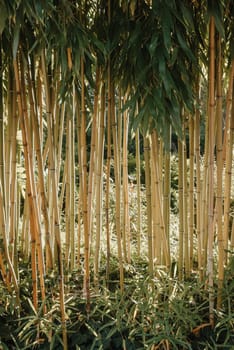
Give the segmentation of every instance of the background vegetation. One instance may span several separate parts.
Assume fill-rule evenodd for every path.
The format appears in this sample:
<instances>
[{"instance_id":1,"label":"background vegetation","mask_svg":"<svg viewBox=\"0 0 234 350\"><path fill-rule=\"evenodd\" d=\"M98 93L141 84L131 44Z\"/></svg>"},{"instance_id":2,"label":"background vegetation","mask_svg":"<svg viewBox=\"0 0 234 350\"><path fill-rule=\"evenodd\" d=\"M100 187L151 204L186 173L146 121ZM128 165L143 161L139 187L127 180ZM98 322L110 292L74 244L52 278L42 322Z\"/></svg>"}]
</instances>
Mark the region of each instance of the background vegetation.
<instances>
[{"instance_id":1,"label":"background vegetation","mask_svg":"<svg viewBox=\"0 0 234 350\"><path fill-rule=\"evenodd\" d=\"M234 6L231 0L210 1L110 0L89 1L19 0L9 1L0 0L0 174L0 319L1 323L0 346L4 349L208 349L233 347L233 303L234 191L233 187L234 91L233 87L234 67L233 55L234 21Z\"/></svg>"}]
</instances>

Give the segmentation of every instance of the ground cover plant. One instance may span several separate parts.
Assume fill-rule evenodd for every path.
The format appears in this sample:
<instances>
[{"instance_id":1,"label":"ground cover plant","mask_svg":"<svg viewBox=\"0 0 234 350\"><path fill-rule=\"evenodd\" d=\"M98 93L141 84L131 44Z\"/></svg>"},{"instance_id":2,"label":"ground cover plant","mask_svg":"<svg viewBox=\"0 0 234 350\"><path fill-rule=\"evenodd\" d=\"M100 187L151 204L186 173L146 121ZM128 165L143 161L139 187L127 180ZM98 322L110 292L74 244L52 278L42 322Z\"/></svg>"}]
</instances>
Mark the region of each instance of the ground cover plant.
<instances>
[{"instance_id":1,"label":"ground cover plant","mask_svg":"<svg viewBox=\"0 0 234 350\"><path fill-rule=\"evenodd\" d=\"M148 275L146 261L136 260L136 266L126 266L126 279L125 290L121 293L116 280L117 260L112 262L112 270L110 275L114 278L110 288L103 284L98 288L92 287L92 300L89 312L87 312L86 301L82 294L82 286L78 271L66 286L66 316L68 340L68 346L70 350L85 349L207 349L232 349L234 345L234 326L233 322L234 310L232 301L234 292L233 275L233 270L229 270L229 278L224 289L224 310L216 312L216 326L212 330L209 320L209 294L204 285L200 284L195 276L192 280L182 282L159 269L155 278L151 279ZM59 290L56 286L58 276L48 276L47 283L51 285L44 304L36 311L30 299L32 284L30 270L22 265L23 280L21 294L22 303L21 310L17 310L15 300L1 284L1 327L0 336L2 349L63 349L61 318L59 304ZM46 312L42 311L46 305Z\"/></svg>"},{"instance_id":2,"label":"ground cover plant","mask_svg":"<svg viewBox=\"0 0 234 350\"><path fill-rule=\"evenodd\" d=\"M233 306L234 198L233 174L234 108L234 8L233 1L147 0L29 0L0 1L0 298L0 342L3 349L132 349L196 349L233 348Z\"/></svg>"}]
</instances>

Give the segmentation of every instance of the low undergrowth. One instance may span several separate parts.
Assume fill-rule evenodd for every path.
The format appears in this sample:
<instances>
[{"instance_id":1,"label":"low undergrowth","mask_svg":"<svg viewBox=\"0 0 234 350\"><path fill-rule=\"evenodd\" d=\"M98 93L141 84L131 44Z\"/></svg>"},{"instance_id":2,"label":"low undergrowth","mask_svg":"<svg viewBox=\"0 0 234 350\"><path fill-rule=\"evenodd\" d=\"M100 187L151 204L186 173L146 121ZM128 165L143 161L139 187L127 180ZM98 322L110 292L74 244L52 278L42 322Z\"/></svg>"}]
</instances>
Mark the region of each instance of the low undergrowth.
<instances>
[{"instance_id":1,"label":"low undergrowth","mask_svg":"<svg viewBox=\"0 0 234 350\"><path fill-rule=\"evenodd\" d=\"M216 317L215 328L211 328L209 322L209 313L208 292L205 284L200 284L195 275L191 280L179 282L176 277L172 278L162 270L158 270L155 278L150 279L147 273L146 263L142 261L132 265L125 266L125 287L122 294L118 287L117 265L113 264L109 284L100 276L100 287L92 287L90 311L86 310L86 301L83 297L82 288L82 280L79 271L75 271L71 276L67 276L66 291L66 302L68 345L69 350L119 350L148 349L152 350L187 349L205 350L212 349L234 349L234 284L232 271L226 281L223 292L223 309L215 312ZM1 283L0 288L0 350L22 350L26 349L55 350L63 349L60 313L58 286L55 274L46 278L47 288L50 292L45 301L36 312L31 301L31 278L30 270L25 266L21 266L21 310L16 309L15 298L5 288Z\"/></svg>"}]
</instances>

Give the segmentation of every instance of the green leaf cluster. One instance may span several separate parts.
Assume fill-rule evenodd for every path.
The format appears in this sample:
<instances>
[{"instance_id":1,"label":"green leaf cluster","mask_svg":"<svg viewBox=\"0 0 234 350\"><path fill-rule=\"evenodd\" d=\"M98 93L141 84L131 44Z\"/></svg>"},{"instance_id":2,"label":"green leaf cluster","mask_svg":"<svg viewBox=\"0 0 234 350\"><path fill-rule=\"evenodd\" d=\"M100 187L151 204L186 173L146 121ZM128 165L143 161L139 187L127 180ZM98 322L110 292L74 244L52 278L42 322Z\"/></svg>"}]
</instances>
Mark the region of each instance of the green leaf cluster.
<instances>
[{"instance_id":1,"label":"green leaf cluster","mask_svg":"<svg viewBox=\"0 0 234 350\"><path fill-rule=\"evenodd\" d=\"M233 57L233 5L231 1L210 1L166 0L138 1L76 0L61 1L53 0L32 0L28 1L14 0L10 2L1 0L0 31L4 59L8 61L16 57L18 49L22 49L25 55L31 55L32 60L44 49L46 53L47 65L53 67L51 73L60 72L61 97L65 99L72 94L72 82L75 78L77 89L80 89L80 61L84 59L85 74L87 86L87 100L92 100L89 87L93 87L97 65L102 68L102 79L106 82L108 63L111 68L111 78L115 82L115 86L128 95L128 100L125 106L129 111L133 128L139 127L144 135L155 127L161 136L165 138L165 130L171 125L176 133L181 137L181 109L185 108L192 112L194 105L194 87L195 77L199 70L199 59L207 60L203 51L207 44L207 26L210 16L214 16L216 27L221 36L229 42L230 57ZM71 49L72 67L68 66L67 48Z\"/></svg>"}]
</instances>

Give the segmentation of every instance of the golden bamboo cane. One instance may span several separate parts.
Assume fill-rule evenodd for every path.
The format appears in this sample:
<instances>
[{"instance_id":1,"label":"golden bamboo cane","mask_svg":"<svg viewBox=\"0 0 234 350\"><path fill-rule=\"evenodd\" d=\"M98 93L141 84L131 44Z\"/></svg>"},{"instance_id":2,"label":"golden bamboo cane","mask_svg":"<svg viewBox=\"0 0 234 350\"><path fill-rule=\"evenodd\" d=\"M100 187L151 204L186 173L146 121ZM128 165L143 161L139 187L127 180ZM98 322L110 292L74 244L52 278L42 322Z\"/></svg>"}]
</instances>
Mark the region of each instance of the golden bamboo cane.
<instances>
[{"instance_id":1,"label":"golden bamboo cane","mask_svg":"<svg viewBox=\"0 0 234 350\"><path fill-rule=\"evenodd\" d=\"M87 303L87 309L89 312L90 306L90 268L89 264L90 252L90 238L89 223L89 219L88 214L90 214L90 208L88 208L88 196L87 173L87 160L86 137L86 121L85 98L84 61L82 57L81 64L81 139L80 143L81 149L81 164L80 164L82 171L81 170L82 201L82 213L83 217L84 237L84 250L85 248L84 257L85 262L84 264L85 268L84 281L84 291Z\"/></svg>"},{"instance_id":2,"label":"golden bamboo cane","mask_svg":"<svg viewBox=\"0 0 234 350\"><path fill-rule=\"evenodd\" d=\"M101 88L101 93L100 110L98 114L98 131L97 136L98 134L97 141L97 158L95 170L96 176L96 243L95 252L94 275L94 281L97 286L98 283L99 275L100 253L100 246L102 227L102 210L103 204L102 206L103 198L103 168L104 146L104 133L105 127L104 123L105 117L105 85L103 84Z\"/></svg>"},{"instance_id":3,"label":"golden bamboo cane","mask_svg":"<svg viewBox=\"0 0 234 350\"><path fill-rule=\"evenodd\" d=\"M123 188L123 235L125 236L126 240L126 252L127 262L130 263L131 259L130 227L129 205L129 199L128 166L128 141L129 119L128 112L126 109L123 114L123 148L122 146L123 154L123 184L122 182ZM124 101L126 101L126 97L124 97Z\"/></svg>"},{"instance_id":4,"label":"golden bamboo cane","mask_svg":"<svg viewBox=\"0 0 234 350\"><path fill-rule=\"evenodd\" d=\"M178 177L178 181L179 203L179 247L178 268L178 276L181 281L183 277L184 255L184 190L184 147L183 142L182 140L178 140L178 154L179 160Z\"/></svg>"},{"instance_id":5,"label":"golden bamboo cane","mask_svg":"<svg viewBox=\"0 0 234 350\"><path fill-rule=\"evenodd\" d=\"M193 257L194 249L194 202L194 175L195 153L195 134L194 119L191 115L189 121L189 246L190 244L189 250L190 248L189 257L190 261L189 263L189 267L190 273L193 268L193 264L194 256Z\"/></svg>"},{"instance_id":6,"label":"golden bamboo cane","mask_svg":"<svg viewBox=\"0 0 234 350\"><path fill-rule=\"evenodd\" d=\"M149 273L150 277L153 277L154 266L153 261L152 230L152 205L151 192L150 161L150 144L148 136L144 136L144 148L145 168L145 179L146 193L147 213L147 226L148 246L148 251L149 269Z\"/></svg>"},{"instance_id":7,"label":"golden bamboo cane","mask_svg":"<svg viewBox=\"0 0 234 350\"><path fill-rule=\"evenodd\" d=\"M215 49L215 21L213 15L210 20L209 45L210 52L209 55L209 109L208 113L209 141L209 154L208 177L209 182L208 195L208 250L207 255L208 259L207 264L208 281L210 290L209 291L209 317L211 325L214 326L214 297L213 293L214 275L214 269L213 265L214 261L213 251L214 235L213 218L214 220L214 132L215 110Z\"/></svg>"},{"instance_id":8,"label":"golden bamboo cane","mask_svg":"<svg viewBox=\"0 0 234 350\"><path fill-rule=\"evenodd\" d=\"M216 197L217 217L217 228L218 250L218 287L217 308L221 309L222 299L222 291L224 275L224 242L222 228L223 230L223 186L222 182L223 178L223 171L222 148L222 142L223 144L222 135L222 80L222 64L221 39L220 34L217 41L218 57L217 74L217 78L216 89L217 93L216 99L217 103L216 114L216 138L217 160L217 193Z\"/></svg>"},{"instance_id":9,"label":"golden bamboo cane","mask_svg":"<svg viewBox=\"0 0 234 350\"><path fill-rule=\"evenodd\" d=\"M137 253L139 257L141 253L141 228L142 224L141 217L141 170L140 151L140 141L139 128L137 128L135 136L136 152L136 176L137 196Z\"/></svg>"},{"instance_id":10,"label":"golden bamboo cane","mask_svg":"<svg viewBox=\"0 0 234 350\"><path fill-rule=\"evenodd\" d=\"M54 221L54 230L56 243L56 247L58 259L57 260L59 277L60 287L60 307L62 323L62 327L63 341L64 350L68 349L67 339L66 318L65 306L64 283L64 279L63 262L61 240L60 224L59 217L59 213L57 193L58 186L57 181L57 175L55 165L55 159L53 143L52 125L51 124L52 120L51 115L52 117L51 107L49 86L47 72L46 67L45 54L44 50L41 55L42 71L42 76L44 83L46 103L47 119L48 136L49 146L50 169L52 186L51 192L53 197Z\"/></svg>"}]
</instances>

